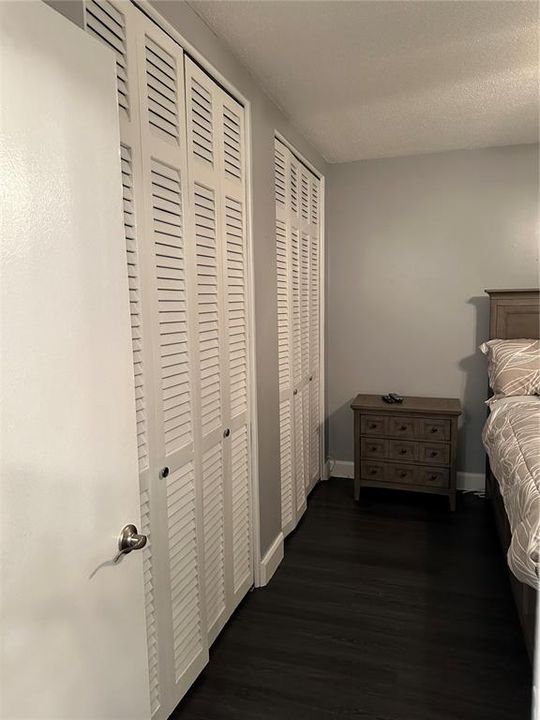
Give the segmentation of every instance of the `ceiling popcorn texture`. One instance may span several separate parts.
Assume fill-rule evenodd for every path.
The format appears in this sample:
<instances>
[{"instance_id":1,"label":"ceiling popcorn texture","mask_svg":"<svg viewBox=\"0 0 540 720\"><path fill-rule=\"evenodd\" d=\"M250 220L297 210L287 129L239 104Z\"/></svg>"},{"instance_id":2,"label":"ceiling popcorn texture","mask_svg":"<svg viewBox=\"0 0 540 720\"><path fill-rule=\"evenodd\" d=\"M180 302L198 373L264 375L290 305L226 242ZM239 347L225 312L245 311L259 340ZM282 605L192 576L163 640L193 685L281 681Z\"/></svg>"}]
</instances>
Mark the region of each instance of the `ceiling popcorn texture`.
<instances>
[{"instance_id":1,"label":"ceiling popcorn texture","mask_svg":"<svg viewBox=\"0 0 540 720\"><path fill-rule=\"evenodd\" d=\"M228 45L303 134L329 162L347 162L362 159L428 153L449 150L538 142L538 52L537 5L535 1L463 0L386 2L382 1L241 0L193 1L189 4Z\"/></svg>"}]
</instances>

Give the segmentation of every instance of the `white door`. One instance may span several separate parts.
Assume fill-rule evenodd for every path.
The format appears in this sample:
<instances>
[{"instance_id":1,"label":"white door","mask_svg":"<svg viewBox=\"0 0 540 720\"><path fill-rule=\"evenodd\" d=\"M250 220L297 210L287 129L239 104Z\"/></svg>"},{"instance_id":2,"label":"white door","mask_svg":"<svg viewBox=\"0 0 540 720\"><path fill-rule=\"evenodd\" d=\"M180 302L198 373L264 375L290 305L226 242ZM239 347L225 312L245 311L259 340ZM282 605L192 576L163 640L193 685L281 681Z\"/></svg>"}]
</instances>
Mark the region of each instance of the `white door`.
<instances>
[{"instance_id":1,"label":"white door","mask_svg":"<svg viewBox=\"0 0 540 720\"><path fill-rule=\"evenodd\" d=\"M2 116L1 125L3 208L1 267L1 401L2 405L1 504L1 619L0 716L7 719L36 718L111 720L150 717L141 552L133 552L113 564L120 530L128 523L140 524L135 400L122 212L118 119L113 55L43 3L1 3Z\"/></svg>"},{"instance_id":2,"label":"white door","mask_svg":"<svg viewBox=\"0 0 540 720\"><path fill-rule=\"evenodd\" d=\"M296 526L307 505L307 495L321 476L322 461L321 454L320 330L321 296L320 271L321 237L319 224L321 181L299 161L297 157L282 143L276 139L274 160L276 215L276 248L278 327L278 363L280 398L280 460L282 503L282 530L285 536Z\"/></svg>"},{"instance_id":3,"label":"white door","mask_svg":"<svg viewBox=\"0 0 540 720\"><path fill-rule=\"evenodd\" d=\"M199 464L203 494L203 514L205 593L209 645L213 642L253 582L251 551L251 504L248 363L247 250L246 243L244 141L244 112L242 107L226 93L187 56L185 62L188 168L192 214L193 259L196 303L193 308L198 340L197 416L200 420L196 445L199 449Z\"/></svg>"}]
</instances>

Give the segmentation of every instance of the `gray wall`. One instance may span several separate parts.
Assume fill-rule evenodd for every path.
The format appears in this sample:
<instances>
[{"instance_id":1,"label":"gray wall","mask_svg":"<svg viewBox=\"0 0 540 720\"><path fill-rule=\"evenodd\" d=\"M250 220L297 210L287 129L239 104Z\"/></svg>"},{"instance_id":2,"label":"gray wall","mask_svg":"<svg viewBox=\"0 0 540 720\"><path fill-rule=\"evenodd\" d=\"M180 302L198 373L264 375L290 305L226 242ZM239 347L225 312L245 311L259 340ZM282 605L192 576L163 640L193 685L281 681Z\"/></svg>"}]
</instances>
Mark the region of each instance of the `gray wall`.
<instances>
[{"instance_id":1,"label":"gray wall","mask_svg":"<svg viewBox=\"0 0 540 720\"><path fill-rule=\"evenodd\" d=\"M274 131L278 130L323 174L327 171L325 162L292 126L276 105L265 95L249 72L235 57L226 45L215 35L186 2L166 2L154 1L153 5L166 20L231 83L244 95L251 104L252 138L253 227L255 286L256 358L259 443L259 473L261 516L261 553L265 553L281 530L281 506L279 464L279 409L277 343L277 309L275 251L275 216L273 162ZM79 25L82 20L82 0L48 0L50 4Z\"/></svg>"},{"instance_id":2,"label":"gray wall","mask_svg":"<svg viewBox=\"0 0 540 720\"><path fill-rule=\"evenodd\" d=\"M330 165L327 177L327 383L329 454L337 460L353 460L351 399L357 392L378 393L393 391L408 394L460 397L464 404L463 428L460 437L459 470L483 473L484 459L480 434L485 414L486 379L484 358L476 349L488 333L488 304L483 289L538 286L538 145L526 145Z\"/></svg>"}]
</instances>

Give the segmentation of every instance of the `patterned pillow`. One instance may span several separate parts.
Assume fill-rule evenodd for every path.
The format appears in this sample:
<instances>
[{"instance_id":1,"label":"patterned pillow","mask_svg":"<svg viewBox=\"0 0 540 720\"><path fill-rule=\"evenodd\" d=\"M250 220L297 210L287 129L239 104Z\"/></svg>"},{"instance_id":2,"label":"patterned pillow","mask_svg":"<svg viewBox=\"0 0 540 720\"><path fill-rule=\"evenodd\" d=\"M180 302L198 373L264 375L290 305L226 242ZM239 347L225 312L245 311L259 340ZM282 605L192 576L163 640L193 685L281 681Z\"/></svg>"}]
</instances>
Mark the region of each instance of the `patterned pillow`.
<instances>
[{"instance_id":1,"label":"patterned pillow","mask_svg":"<svg viewBox=\"0 0 540 720\"><path fill-rule=\"evenodd\" d=\"M480 345L480 349L488 358L488 373L490 385L496 396L521 396L540 395L540 340L529 340L525 339L507 340L494 339Z\"/></svg>"}]
</instances>

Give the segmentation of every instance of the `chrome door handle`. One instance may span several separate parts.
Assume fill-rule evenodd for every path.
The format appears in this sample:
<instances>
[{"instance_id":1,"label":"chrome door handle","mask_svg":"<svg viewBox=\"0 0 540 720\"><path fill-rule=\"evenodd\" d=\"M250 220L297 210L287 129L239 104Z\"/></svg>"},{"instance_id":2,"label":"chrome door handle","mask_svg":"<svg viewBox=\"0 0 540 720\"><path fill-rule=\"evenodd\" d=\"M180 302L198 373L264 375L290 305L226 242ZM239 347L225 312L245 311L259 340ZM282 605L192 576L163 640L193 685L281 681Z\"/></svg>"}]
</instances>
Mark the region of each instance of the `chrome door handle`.
<instances>
[{"instance_id":1,"label":"chrome door handle","mask_svg":"<svg viewBox=\"0 0 540 720\"><path fill-rule=\"evenodd\" d=\"M127 524L122 530L118 539L118 552L114 560L116 564L122 555L127 554L134 550L142 549L147 544L147 535L139 534L136 526L132 524Z\"/></svg>"}]
</instances>

